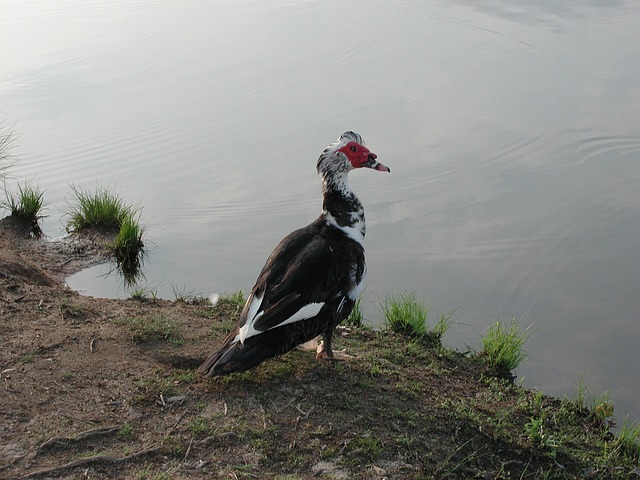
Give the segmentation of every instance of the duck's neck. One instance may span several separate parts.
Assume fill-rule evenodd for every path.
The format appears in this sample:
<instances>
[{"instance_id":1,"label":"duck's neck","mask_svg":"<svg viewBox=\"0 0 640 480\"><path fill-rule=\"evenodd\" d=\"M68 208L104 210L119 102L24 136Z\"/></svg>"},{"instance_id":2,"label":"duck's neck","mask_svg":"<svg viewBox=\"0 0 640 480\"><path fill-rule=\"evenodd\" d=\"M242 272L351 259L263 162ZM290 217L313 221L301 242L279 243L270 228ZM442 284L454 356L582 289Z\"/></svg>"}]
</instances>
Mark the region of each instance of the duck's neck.
<instances>
[{"instance_id":1,"label":"duck's neck","mask_svg":"<svg viewBox=\"0 0 640 480\"><path fill-rule=\"evenodd\" d=\"M342 231L346 236L363 245L366 229L364 210L362 205L356 195L350 188L348 184L348 172L333 172L333 175L321 175L323 186L323 207L322 214L327 224Z\"/></svg>"}]
</instances>

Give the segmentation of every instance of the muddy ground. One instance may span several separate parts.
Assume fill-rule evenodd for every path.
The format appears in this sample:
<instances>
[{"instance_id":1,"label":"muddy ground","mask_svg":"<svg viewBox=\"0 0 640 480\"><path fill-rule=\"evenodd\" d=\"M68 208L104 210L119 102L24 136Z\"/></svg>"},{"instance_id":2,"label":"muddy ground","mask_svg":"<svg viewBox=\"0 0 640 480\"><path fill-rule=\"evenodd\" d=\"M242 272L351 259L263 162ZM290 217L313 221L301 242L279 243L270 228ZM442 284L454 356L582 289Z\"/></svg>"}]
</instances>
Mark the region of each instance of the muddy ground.
<instances>
[{"instance_id":1,"label":"muddy ground","mask_svg":"<svg viewBox=\"0 0 640 480\"><path fill-rule=\"evenodd\" d=\"M119 300L84 297L64 286L65 275L108 258L104 238L99 236L53 242L30 238L10 220L0 221L0 478L124 479L253 478L307 479L536 478L639 478L636 451L612 437L606 423L579 405L526 390L490 371L478 356L430 346L394 334L363 329L341 329L335 344L360 358L345 363L316 362L312 354L296 351L262 365L252 371L223 378L200 379L194 369L220 343L237 315L239 306L230 301L213 307L205 298L170 302L146 298Z\"/></svg>"}]
</instances>

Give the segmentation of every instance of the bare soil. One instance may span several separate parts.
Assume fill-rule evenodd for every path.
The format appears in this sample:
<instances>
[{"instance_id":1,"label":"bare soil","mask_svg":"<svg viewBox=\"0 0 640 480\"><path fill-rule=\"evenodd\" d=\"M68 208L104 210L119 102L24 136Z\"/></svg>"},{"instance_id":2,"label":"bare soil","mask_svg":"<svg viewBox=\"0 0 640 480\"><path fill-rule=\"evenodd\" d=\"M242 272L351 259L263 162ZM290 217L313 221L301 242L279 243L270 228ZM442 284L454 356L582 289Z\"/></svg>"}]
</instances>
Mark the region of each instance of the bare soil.
<instances>
[{"instance_id":1,"label":"bare soil","mask_svg":"<svg viewBox=\"0 0 640 480\"><path fill-rule=\"evenodd\" d=\"M0 478L124 479L257 478L303 479L536 478L638 478L637 456L615 440L604 422L579 406L524 389L496 376L479 357L424 345L401 336L364 329L341 329L335 345L360 358L347 362L317 362L312 354L296 351L267 362L250 372L206 380L199 378L194 370L221 342L238 312L233 304L213 306L204 299L185 301L104 299L81 296L64 285L64 276L109 257L100 234L54 242L29 238L22 227L7 219L0 222ZM155 322L171 328L143 333L138 327ZM530 422L539 418L543 426L537 434Z\"/></svg>"}]
</instances>

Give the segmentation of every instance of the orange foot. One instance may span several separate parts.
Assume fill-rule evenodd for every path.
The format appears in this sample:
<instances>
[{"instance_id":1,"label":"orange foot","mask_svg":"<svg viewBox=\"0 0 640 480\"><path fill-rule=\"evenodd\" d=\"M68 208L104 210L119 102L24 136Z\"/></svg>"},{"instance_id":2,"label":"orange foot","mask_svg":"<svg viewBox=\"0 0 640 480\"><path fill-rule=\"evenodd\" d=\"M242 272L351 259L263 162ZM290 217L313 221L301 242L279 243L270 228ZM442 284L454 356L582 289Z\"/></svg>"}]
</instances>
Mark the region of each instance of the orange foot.
<instances>
[{"instance_id":1,"label":"orange foot","mask_svg":"<svg viewBox=\"0 0 640 480\"><path fill-rule=\"evenodd\" d=\"M340 361L346 361L356 359L360 357L353 356L346 353L346 350L334 350L331 358L325 350L323 340L316 347L316 360L325 359Z\"/></svg>"}]
</instances>

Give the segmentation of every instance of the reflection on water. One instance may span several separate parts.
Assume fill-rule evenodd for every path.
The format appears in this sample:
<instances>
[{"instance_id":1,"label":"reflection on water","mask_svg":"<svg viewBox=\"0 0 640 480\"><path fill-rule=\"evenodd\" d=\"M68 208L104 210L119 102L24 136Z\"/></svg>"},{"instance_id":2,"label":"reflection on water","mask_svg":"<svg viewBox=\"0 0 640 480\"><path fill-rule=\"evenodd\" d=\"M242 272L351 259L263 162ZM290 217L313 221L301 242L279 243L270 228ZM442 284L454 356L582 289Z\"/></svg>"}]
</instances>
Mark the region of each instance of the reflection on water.
<instances>
[{"instance_id":1,"label":"reflection on water","mask_svg":"<svg viewBox=\"0 0 640 480\"><path fill-rule=\"evenodd\" d=\"M357 130L394 174L384 177L354 171L350 180L367 210L368 285L363 305L368 319L380 322L378 303L388 292L413 291L441 313L457 307L458 324L444 341L461 348L477 345L480 333L497 318L525 317L539 328L529 341L531 356L519 373L527 384L553 394L572 394L581 375L596 391L610 390L617 412L640 416L640 365L637 360L640 265L640 146L639 33L640 7L634 2L471 2L359 2L346 8L341 2L191 2L185 5L157 2L15 2L0 5L5 24L0 31L5 57L0 75L0 110L20 134L18 176L35 178L46 190L49 217L42 224L50 236L59 230L69 185L110 184L128 201L144 205L148 239L158 244L143 265L147 283L161 296L172 298L172 285L207 294L250 289L266 257L284 235L316 218L322 200L314 163L321 150L343 130ZM99 267L70 278L68 283L96 295L129 296L112 274L103 281Z\"/></svg>"}]
</instances>

